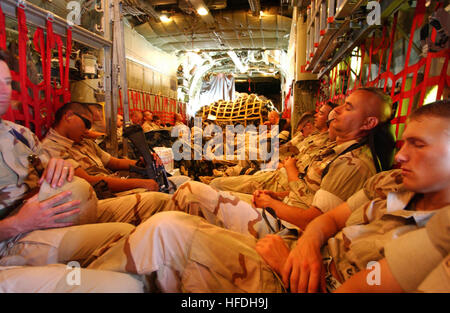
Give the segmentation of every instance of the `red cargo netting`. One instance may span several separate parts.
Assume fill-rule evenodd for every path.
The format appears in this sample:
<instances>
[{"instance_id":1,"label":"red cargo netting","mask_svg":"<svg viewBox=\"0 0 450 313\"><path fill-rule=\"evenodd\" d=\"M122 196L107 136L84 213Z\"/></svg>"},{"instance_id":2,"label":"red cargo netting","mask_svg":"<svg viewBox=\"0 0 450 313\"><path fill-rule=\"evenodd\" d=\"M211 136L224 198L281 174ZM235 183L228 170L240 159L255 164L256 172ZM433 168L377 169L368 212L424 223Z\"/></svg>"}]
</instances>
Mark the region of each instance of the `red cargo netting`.
<instances>
[{"instance_id":1,"label":"red cargo netting","mask_svg":"<svg viewBox=\"0 0 450 313\"><path fill-rule=\"evenodd\" d=\"M174 99L158 95L143 91L131 89L128 89L128 96L129 112L138 111L143 111L147 110L151 111L154 115L158 116L163 123L173 125L175 124L175 114L178 113L186 120L186 103L178 102ZM118 110L118 114L123 114L123 106L121 92L119 89L119 98L120 100Z\"/></svg>"},{"instance_id":2,"label":"red cargo netting","mask_svg":"<svg viewBox=\"0 0 450 313\"><path fill-rule=\"evenodd\" d=\"M20 89L12 91L12 99L14 103L19 104L15 107L10 109L2 118L19 123L33 130L39 138L42 138L50 127L53 121L55 111L66 101L70 101L69 74L69 64L72 41L71 27L67 28L66 55L66 62L64 67L64 55L63 51L64 45L60 36L53 33L53 19L49 17L46 24L46 39L42 28L37 28L33 36L33 42L35 50L40 54L43 72L43 81L37 85L32 83L27 74L27 43L29 39L26 18L25 6L18 6L16 15L18 23L19 40L18 41L19 53L18 57L19 63L19 72L11 70L12 80L20 84ZM60 82L59 87L56 81L52 81L51 74L51 60L54 46L58 51ZM5 17L0 6L0 49L6 49Z\"/></svg>"},{"instance_id":3,"label":"red cargo netting","mask_svg":"<svg viewBox=\"0 0 450 313\"><path fill-rule=\"evenodd\" d=\"M367 50L369 55L365 58L366 48L363 43L360 47L361 67L352 87L351 82L350 67L347 63L347 70L338 72L338 67L333 68L329 74L329 87L330 91L328 99L319 97L318 105L327 101L340 101L360 86L375 86L388 91L388 85L391 85L390 94L393 101L398 103L397 115L392 121L397 140L399 141L406 119L415 106L419 107L423 105L427 93L432 88L437 88L435 100L441 99L445 87L450 85L450 77L448 73L448 64L450 49L444 49L438 52L429 52L414 64L410 64L415 32L423 25L426 11L425 0L418 0L409 36L405 59L405 64L402 70L395 74L391 70L394 43L397 27L398 13L396 13L389 31L387 26L383 27L381 39L373 37L365 42L370 42L370 46ZM378 69L384 68L382 63L388 50L386 69L383 73L380 69L378 74L372 81L372 64L378 57ZM443 65L438 74L431 76L430 72L432 61L439 58ZM435 43L437 32L433 27L431 39ZM407 80L411 81L411 87L407 87ZM367 72L362 71L367 66ZM376 41L380 42L375 46ZM327 82L322 81L322 85ZM342 87L337 90L337 86ZM343 82L347 79L346 84Z\"/></svg>"}]
</instances>

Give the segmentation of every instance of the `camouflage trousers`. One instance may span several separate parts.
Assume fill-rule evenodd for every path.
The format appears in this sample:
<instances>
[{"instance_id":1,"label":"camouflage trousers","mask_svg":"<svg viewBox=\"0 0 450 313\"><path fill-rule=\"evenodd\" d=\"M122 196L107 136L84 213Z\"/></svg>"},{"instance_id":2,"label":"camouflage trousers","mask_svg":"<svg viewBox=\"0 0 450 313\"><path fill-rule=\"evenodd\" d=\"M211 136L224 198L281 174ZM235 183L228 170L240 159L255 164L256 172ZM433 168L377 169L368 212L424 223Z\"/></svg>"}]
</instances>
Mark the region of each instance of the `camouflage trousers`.
<instances>
[{"instance_id":1,"label":"camouflage trousers","mask_svg":"<svg viewBox=\"0 0 450 313\"><path fill-rule=\"evenodd\" d=\"M42 230L37 230L11 238L0 243L0 290L22 290L24 282L30 285L28 290L47 291L59 291L58 282L61 277L58 273L65 272L59 268L43 269L42 273L47 272L55 273L54 281L46 287L42 284L35 269L30 267L44 267L49 264L59 263L66 264L72 261L78 262L81 267L85 267L113 243L133 230L134 226L129 224L138 225L155 213L163 209L172 196L156 192L149 192L97 201L91 188L80 188L87 183L83 180L75 179L72 183L67 183L61 188L54 189L51 193L56 194L64 190L73 190L73 199L90 199L88 208L83 201L80 205L85 211L94 210L86 215L94 215L94 220L88 222L96 224L90 224ZM130 285L134 281L128 277L124 277L124 286ZM90 277L101 277L99 273L90 275L91 271L83 271ZM92 284L92 290L101 290L103 283L99 283L97 287ZM82 195L89 189L90 196ZM119 280L122 275L117 275L115 279ZM24 272L32 276L23 276ZM85 289L73 289L80 292ZM46 193L46 198L52 195ZM120 291L127 291L124 289L116 289ZM135 286L129 290L136 290ZM14 266L23 266L18 269ZM111 286L108 290L113 291Z\"/></svg>"},{"instance_id":2,"label":"camouflage trousers","mask_svg":"<svg viewBox=\"0 0 450 313\"><path fill-rule=\"evenodd\" d=\"M45 266L20 266L0 267L0 292L3 293L142 293L144 289L143 281L134 275L114 272L84 269L79 269L79 284L71 280L71 273L72 269L60 264L54 264Z\"/></svg>"},{"instance_id":3,"label":"camouflage trousers","mask_svg":"<svg viewBox=\"0 0 450 313\"><path fill-rule=\"evenodd\" d=\"M279 278L265 263L255 250L256 238L209 224L205 219L180 212L163 212L155 215L140 225L128 236L123 238L107 251L89 265L88 269L96 269L144 275L146 279L148 291L177 292L282 292L283 288Z\"/></svg>"},{"instance_id":4,"label":"camouflage trousers","mask_svg":"<svg viewBox=\"0 0 450 313\"><path fill-rule=\"evenodd\" d=\"M228 177L222 177L216 178L211 181L210 185L220 190L227 191L233 191L242 193L251 194L257 190L270 190L276 192L289 191L289 185L286 172L284 168L275 171L259 172L253 175L244 175Z\"/></svg>"},{"instance_id":5,"label":"camouflage trousers","mask_svg":"<svg viewBox=\"0 0 450 313\"><path fill-rule=\"evenodd\" d=\"M258 239L270 233L281 234L290 247L297 239L296 232L282 227L275 218L269 215L264 216L262 210L254 207L249 203L227 192L218 191L202 183L192 181L183 184L166 204L163 212L155 215L138 226L127 238L123 238L111 248L90 264L88 268L145 275L148 290L161 292L280 292L285 291L279 278L256 252L255 245Z\"/></svg>"},{"instance_id":6,"label":"camouflage trousers","mask_svg":"<svg viewBox=\"0 0 450 313\"><path fill-rule=\"evenodd\" d=\"M84 267L89 264L117 241L127 235L134 229L133 225L122 223L106 223L102 224L92 224L44 230L33 231L20 238L2 242L0 265L0 291L5 292L143 292L143 282L139 277L125 274L88 270L83 268L79 268L79 284L68 283L68 279L72 269L69 265Z\"/></svg>"},{"instance_id":7,"label":"camouflage trousers","mask_svg":"<svg viewBox=\"0 0 450 313\"><path fill-rule=\"evenodd\" d=\"M208 185L199 182L191 181L180 186L166 206L164 211L180 211L205 218L208 223L236 232L257 238L261 238L268 234L278 233L286 228L281 224L290 225L278 219L265 210L254 207L251 203L251 195L219 191ZM293 225L292 229L297 229Z\"/></svg>"}]
</instances>

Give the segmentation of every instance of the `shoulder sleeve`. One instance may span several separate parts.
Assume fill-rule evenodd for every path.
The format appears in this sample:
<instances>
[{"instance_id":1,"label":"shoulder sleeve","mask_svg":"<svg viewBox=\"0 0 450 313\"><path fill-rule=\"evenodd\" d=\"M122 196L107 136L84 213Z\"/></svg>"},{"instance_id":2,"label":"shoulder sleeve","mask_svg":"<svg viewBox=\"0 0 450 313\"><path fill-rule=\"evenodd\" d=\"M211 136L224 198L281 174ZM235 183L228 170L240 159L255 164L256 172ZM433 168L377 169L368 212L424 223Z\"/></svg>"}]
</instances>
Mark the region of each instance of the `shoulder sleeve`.
<instances>
[{"instance_id":1,"label":"shoulder sleeve","mask_svg":"<svg viewBox=\"0 0 450 313\"><path fill-rule=\"evenodd\" d=\"M78 162L71 158L71 157L68 151L62 146L53 141L46 138L42 141L42 150L49 158L53 157L54 158L60 158L69 161L74 168L75 169L79 167L80 165Z\"/></svg>"},{"instance_id":2,"label":"shoulder sleeve","mask_svg":"<svg viewBox=\"0 0 450 313\"><path fill-rule=\"evenodd\" d=\"M361 189L362 189L367 179L371 177L374 173L364 162L357 158L349 157L344 155L335 160L330 166L329 171L322 180L319 191L321 193L316 193L317 197L326 194L332 194L336 199L334 200L340 199L341 203L345 201L355 193ZM318 208L325 212L333 208Z\"/></svg>"},{"instance_id":3,"label":"shoulder sleeve","mask_svg":"<svg viewBox=\"0 0 450 313\"><path fill-rule=\"evenodd\" d=\"M450 206L446 206L437 212L430 220L426 225L427 233L431 241L434 245L440 252L444 256L450 253Z\"/></svg>"},{"instance_id":4,"label":"shoulder sleeve","mask_svg":"<svg viewBox=\"0 0 450 313\"><path fill-rule=\"evenodd\" d=\"M90 141L90 144L93 145L94 149L95 149L96 153L100 158L104 166L106 167L106 166L109 162L112 156L108 153L99 147L94 141Z\"/></svg>"},{"instance_id":5,"label":"shoulder sleeve","mask_svg":"<svg viewBox=\"0 0 450 313\"><path fill-rule=\"evenodd\" d=\"M416 291L419 285L434 268L449 254L450 248L450 206L446 206L438 211L427 223L425 228L410 232L388 243L385 248L385 255L389 266L395 278L405 291Z\"/></svg>"},{"instance_id":6,"label":"shoulder sleeve","mask_svg":"<svg viewBox=\"0 0 450 313\"><path fill-rule=\"evenodd\" d=\"M373 200L379 198L386 199L389 192L393 192L398 191L402 188L402 181L401 170L392 170L388 171L384 171L377 174L368 179L364 186L364 191L369 200Z\"/></svg>"},{"instance_id":7,"label":"shoulder sleeve","mask_svg":"<svg viewBox=\"0 0 450 313\"><path fill-rule=\"evenodd\" d=\"M419 285L426 277L439 263L443 258L442 254L435 247L429 237L426 228L418 229L401 236L396 239L389 242L385 247L385 256L390 269L393 275L402 288L407 292L415 291Z\"/></svg>"}]
</instances>

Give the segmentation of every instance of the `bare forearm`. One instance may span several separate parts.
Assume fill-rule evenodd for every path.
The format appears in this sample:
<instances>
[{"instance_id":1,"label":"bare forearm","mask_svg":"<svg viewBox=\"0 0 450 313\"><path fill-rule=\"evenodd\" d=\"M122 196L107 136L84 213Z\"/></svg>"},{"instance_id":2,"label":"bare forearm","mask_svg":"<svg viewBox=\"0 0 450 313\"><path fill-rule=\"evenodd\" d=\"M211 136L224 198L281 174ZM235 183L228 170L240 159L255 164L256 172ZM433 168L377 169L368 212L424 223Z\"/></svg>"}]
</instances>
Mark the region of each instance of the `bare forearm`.
<instances>
[{"instance_id":1,"label":"bare forearm","mask_svg":"<svg viewBox=\"0 0 450 313\"><path fill-rule=\"evenodd\" d=\"M350 278L340 287L334 292L338 293L378 293L396 293L403 292L403 290L392 274L386 261L386 259L383 259L378 262L379 269L365 269L357 273Z\"/></svg>"},{"instance_id":2,"label":"bare forearm","mask_svg":"<svg viewBox=\"0 0 450 313\"><path fill-rule=\"evenodd\" d=\"M308 224L314 219L321 214L321 211L317 209L312 207L308 209L304 209L288 205L282 202L277 200L273 200L272 208L274 209L278 217L283 220L295 225L304 230Z\"/></svg>"},{"instance_id":3,"label":"bare forearm","mask_svg":"<svg viewBox=\"0 0 450 313\"><path fill-rule=\"evenodd\" d=\"M94 176L87 174L82 168L76 168L75 175L84 179L92 185L94 185L103 179L107 183L110 189L114 192L119 192L142 187L142 181L144 180L138 179L124 179L116 177L111 177L102 175Z\"/></svg>"},{"instance_id":4,"label":"bare forearm","mask_svg":"<svg viewBox=\"0 0 450 313\"><path fill-rule=\"evenodd\" d=\"M318 245L322 246L332 237L336 234L344 227L347 220L351 213L350 209L347 204L348 203L344 203L330 211L315 218L306 228L303 234L317 238Z\"/></svg>"},{"instance_id":5,"label":"bare forearm","mask_svg":"<svg viewBox=\"0 0 450 313\"><path fill-rule=\"evenodd\" d=\"M0 242L13 237L23 232L14 217L9 217L0 221Z\"/></svg>"},{"instance_id":6,"label":"bare forearm","mask_svg":"<svg viewBox=\"0 0 450 313\"><path fill-rule=\"evenodd\" d=\"M136 162L138 161L127 159L110 158L112 159L108 162L107 167L112 170L128 170L131 164L132 165L136 165Z\"/></svg>"},{"instance_id":7,"label":"bare forearm","mask_svg":"<svg viewBox=\"0 0 450 313\"><path fill-rule=\"evenodd\" d=\"M129 190L142 187L142 180L140 179L123 179L115 177L101 176L92 176L88 179L87 179L90 184L93 185L101 180L104 180L108 185L111 191L116 192L126 191Z\"/></svg>"},{"instance_id":8,"label":"bare forearm","mask_svg":"<svg viewBox=\"0 0 450 313\"><path fill-rule=\"evenodd\" d=\"M289 182L296 181L300 180L298 176L299 176L299 172L297 168L286 168L287 175L288 179Z\"/></svg>"}]
</instances>

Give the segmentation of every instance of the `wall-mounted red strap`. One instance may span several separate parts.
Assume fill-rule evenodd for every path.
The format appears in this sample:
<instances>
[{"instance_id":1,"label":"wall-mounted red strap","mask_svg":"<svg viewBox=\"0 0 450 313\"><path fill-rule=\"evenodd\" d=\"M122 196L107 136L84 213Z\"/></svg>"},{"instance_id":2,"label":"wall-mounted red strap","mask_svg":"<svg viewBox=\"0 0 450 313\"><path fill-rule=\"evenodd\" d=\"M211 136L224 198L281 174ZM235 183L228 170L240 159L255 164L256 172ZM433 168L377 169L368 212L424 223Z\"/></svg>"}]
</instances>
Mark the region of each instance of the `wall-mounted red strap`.
<instances>
[{"instance_id":1,"label":"wall-mounted red strap","mask_svg":"<svg viewBox=\"0 0 450 313\"><path fill-rule=\"evenodd\" d=\"M44 66L43 65L44 71L45 90L46 106L47 110L48 114L47 113L46 123L47 127L50 127L52 120L51 112L54 112L53 101L53 93L51 81L51 68L52 50L55 44L53 30L53 24L51 20L47 18L46 27L46 32L47 36L46 41L46 62Z\"/></svg>"},{"instance_id":2,"label":"wall-mounted red strap","mask_svg":"<svg viewBox=\"0 0 450 313\"><path fill-rule=\"evenodd\" d=\"M28 99L27 78L27 51L28 31L24 9L18 6L17 10L17 14L19 34L19 68L20 94L20 98L22 106L24 117L25 126L29 128L30 126L30 120L28 104L29 104Z\"/></svg>"},{"instance_id":3,"label":"wall-mounted red strap","mask_svg":"<svg viewBox=\"0 0 450 313\"><path fill-rule=\"evenodd\" d=\"M63 98L65 103L70 102L71 98L69 78L70 63L70 59L72 47L72 27L68 25L67 29L66 50L66 60L64 72L64 81L62 82L63 90Z\"/></svg>"},{"instance_id":4,"label":"wall-mounted red strap","mask_svg":"<svg viewBox=\"0 0 450 313\"><path fill-rule=\"evenodd\" d=\"M408 46L405 60L404 73L402 80L401 90L400 93L404 93L406 84L406 80L408 73L406 70L409 66L409 64L414 36L415 31L418 26L422 23L424 17L425 11L425 0L418 0L411 28ZM402 114L402 109L404 101L403 99L399 104L398 111L398 115ZM399 135L400 124L396 124L396 139ZM410 99L409 103L408 114L412 105L412 101ZM395 84L393 82L393 88L395 88Z\"/></svg>"},{"instance_id":5,"label":"wall-mounted red strap","mask_svg":"<svg viewBox=\"0 0 450 313\"><path fill-rule=\"evenodd\" d=\"M5 21L5 17L0 4L0 49L2 50L6 50L6 34Z\"/></svg>"}]
</instances>

